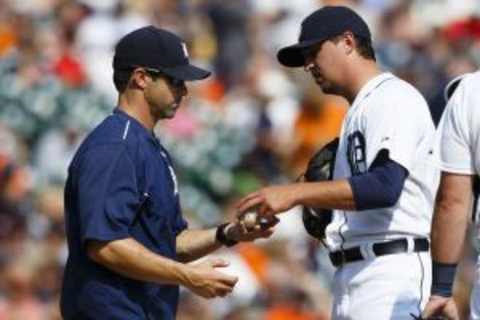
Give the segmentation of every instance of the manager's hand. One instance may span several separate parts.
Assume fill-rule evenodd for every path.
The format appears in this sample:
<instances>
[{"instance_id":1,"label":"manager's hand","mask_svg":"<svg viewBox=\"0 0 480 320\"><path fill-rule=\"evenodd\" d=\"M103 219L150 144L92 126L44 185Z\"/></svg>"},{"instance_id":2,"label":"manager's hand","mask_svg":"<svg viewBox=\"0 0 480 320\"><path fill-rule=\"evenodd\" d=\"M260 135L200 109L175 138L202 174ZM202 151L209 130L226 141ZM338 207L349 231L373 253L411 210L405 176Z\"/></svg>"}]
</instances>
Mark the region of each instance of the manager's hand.
<instances>
[{"instance_id":1,"label":"manager's hand","mask_svg":"<svg viewBox=\"0 0 480 320\"><path fill-rule=\"evenodd\" d=\"M274 227L278 224L280 220L274 216L270 216L262 219L262 221L257 221L253 227L250 228L249 229L244 220L238 219L230 224L226 229L226 233L228 238L239 242L249 242L264 238L269 238L274 232Z\"/></svg>"},{"instance_id":2,"label":"manager's hand","mask_svg":"<svg viewBox=\"0 0 480 320\"><path fill-rule=\"evenodd\" d=\"M183 284L186 287L196 294L205 298L223 297L232 292L233 289L238 280L238 277L228 275L217 270L217 268L227 267L230 264L226 261L221 259L215 259L211 258L200 262L187 264L188 268L187 278Z\"/></svg>"}]
</instances>

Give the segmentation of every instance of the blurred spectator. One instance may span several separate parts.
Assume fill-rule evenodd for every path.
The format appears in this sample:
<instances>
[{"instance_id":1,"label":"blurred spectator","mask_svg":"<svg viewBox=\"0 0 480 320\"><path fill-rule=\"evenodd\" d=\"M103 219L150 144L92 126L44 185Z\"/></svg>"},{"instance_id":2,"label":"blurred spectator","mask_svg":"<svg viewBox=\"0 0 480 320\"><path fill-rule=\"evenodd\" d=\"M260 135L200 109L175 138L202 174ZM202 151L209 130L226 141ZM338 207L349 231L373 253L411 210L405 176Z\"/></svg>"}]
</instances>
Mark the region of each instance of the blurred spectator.
<instances>
[{"instance_id":1,"label":"blurred spectator","mask_svg":"<svg viewBox=\"0 0 480 320\"><path fill-rule=\"evenodd\" d=\"M5 284L6 297L4 309L0 313L0 319L17 320L23 319L42 320L46 318L46 311L45 307L35 295L33 288L34 280L33 270L29 270L30 266L24 264L19 260L7 265L4 271L3 280Z\"/></svg>"},{"instance_id":2,"label":"blurred spectator","mask_svg":"<svg viewBox=\"0 0 480 320\"><path fill-rule=\"evenodd\" d=\"M294 141L290 165L292 172L296 177L303 173L310 158L315 152L339 135L341 124L346 111L346 102L340 98L331 96L327 96L316 90L307 91L300 103L301 109L295 122Z\"/></svg>"},{"instance_id":3,"label":"blurred spectator","mask_svg":"<svg viewBox=\"0 0 480 320\"><path fill-rule=\"evenodd\" d=\"M216 75L225 85L228 89L238 84L243 75L247 65L249 56L251 50L249 40L249 21L248 17L252 14L251 9L247 0L233 0L226 2L217 0L207 1L205 9L208 16L211 20L218 48L218 52L214 62Z\"/></svg>"}]
</instances>

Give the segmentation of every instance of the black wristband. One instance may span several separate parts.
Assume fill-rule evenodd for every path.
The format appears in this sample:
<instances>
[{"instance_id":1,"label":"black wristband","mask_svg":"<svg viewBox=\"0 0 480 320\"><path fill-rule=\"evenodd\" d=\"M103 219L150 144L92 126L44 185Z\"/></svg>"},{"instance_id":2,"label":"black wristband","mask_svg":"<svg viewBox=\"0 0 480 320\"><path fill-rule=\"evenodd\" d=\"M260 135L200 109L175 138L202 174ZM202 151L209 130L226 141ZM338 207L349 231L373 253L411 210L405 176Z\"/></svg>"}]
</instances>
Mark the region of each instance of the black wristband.
<instances>
[{"instance_id":1,"label":"black wristband","mask_svg":"<svg viewBox=\"0 0 480 320\"><path fill-rule=\"evenodd\" d=\"M444 297L451 297L452 295L453 282L454 282L457 264L451 264L441 263L433 261L432 264L432 281L431 294Z\"/></svg>"},{"instance_id":2,"label":"black wristband","mask_svg":"<svg viewBox=\"0 0 480 320\"><path fill-rule=\"evenodd\" d=\"M216 232L216 240L220 243L228 247L230 247L235 245L239 242L231 239L228 239L225 232L225 228L229 225L229 223L225 223L218 226Z\"/></svg>"}]
</instances>

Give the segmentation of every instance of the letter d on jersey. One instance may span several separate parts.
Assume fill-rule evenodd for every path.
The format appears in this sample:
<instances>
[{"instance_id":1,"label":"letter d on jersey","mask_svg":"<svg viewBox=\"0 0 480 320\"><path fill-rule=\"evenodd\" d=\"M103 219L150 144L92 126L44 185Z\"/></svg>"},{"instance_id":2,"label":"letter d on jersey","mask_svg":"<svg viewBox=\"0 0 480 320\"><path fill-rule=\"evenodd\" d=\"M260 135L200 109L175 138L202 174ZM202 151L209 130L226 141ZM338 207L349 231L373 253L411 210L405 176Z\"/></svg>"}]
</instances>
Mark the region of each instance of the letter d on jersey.
<instances>
[{"instance_id":1,"label":"letter d on jersey","mask_svg":"<svg viewBox=\"0 0 480 320\"><path fill-rule=\"evenodd\" d=\"M360 131L356 131L349 135L347 141L348 141L347 150L348 155L347 156L352 175L358 175L367 171L366 157L365 148L365 139L363 135Z\"/></svg>"}]
</instances>

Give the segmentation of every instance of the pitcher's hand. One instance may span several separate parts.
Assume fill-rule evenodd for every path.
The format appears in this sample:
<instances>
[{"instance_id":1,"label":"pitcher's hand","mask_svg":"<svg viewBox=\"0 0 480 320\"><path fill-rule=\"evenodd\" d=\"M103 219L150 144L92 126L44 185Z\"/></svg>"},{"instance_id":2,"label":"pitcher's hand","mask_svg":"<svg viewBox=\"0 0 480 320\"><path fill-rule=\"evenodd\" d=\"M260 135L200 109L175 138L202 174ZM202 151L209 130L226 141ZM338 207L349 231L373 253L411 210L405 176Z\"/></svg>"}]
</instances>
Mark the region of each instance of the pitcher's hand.
<instances>
[{"instance_id":1,"label":"pitcher's hand","mask_svg":"<svg viewBox=\"0 0 480 320\"><path fill-rule=\"evenodd\" d=\"M239 201L237 208L240 218L245 212L250 211L254 208L257 208L257 211L260 215L265 216L281 213L290 209L297 204L298 195L301 191L298 184L289 184L291 185L272 186L261 189L248 195Z\"/></svg>"}]
</instances>

